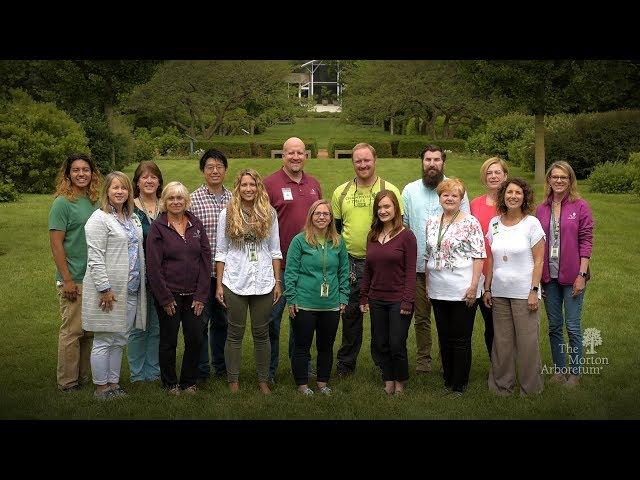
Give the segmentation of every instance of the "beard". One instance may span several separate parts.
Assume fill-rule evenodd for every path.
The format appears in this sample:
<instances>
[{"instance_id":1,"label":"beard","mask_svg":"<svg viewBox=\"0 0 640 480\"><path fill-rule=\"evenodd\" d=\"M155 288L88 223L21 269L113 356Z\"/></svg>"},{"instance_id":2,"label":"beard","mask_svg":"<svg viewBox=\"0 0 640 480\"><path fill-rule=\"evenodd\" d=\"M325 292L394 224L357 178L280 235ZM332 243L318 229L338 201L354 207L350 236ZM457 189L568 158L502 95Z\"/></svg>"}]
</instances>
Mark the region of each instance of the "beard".
<instances>
[{"instance_id":1,"label":"beard","mask_svg":"<svg viewBox=\"0 0 640 480\"><path fill-rule=\"evenodd\" d=\"M430 174L429 171L422 171L422 181L425 187L431 189L435 189L440 182L444 179L444 174L441 169L437 174L433 175Z\"/></svg>"}]
</instances>

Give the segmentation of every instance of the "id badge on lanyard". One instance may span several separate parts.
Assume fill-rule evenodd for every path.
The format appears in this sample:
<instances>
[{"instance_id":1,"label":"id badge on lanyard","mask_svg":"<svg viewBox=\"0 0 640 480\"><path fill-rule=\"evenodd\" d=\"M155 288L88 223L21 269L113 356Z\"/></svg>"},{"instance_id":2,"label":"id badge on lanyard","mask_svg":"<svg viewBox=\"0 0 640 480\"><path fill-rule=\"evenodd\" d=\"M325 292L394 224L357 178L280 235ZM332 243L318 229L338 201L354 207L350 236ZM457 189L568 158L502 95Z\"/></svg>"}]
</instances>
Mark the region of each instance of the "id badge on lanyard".
<instances>
[{"instance_id":1,"label":"id badge on lanyard","mask_svg":"<svg viewBox=\"0 0 640 480\"><path fill-rule=\"evenodd\" d=\"M442 263L443 255L441 251L437 251L435 255L435 270L439 270L438 271L442 270Z\"/></svg>"},{"instance_id":2,"label":"id badge on lanyard","mask_svg":"<svg viewBox=\"0 0 640 480\"><path fill-rule=\"evenodd\" d=\"M321 285L320 294L321 297L328 297L329 295L329 285L327 282L323 282Z\"/></svg>"},{"instance_id":3,"label":"id badge on lanyard","mask_svg":"<svg viewBox=\"0 0 640 480\"><path fill-rule=\"evenodd\" d=\"M248 255L249 261L254 262L258 261L256 243L251 241L248 245Z\"/></svg>"}]
</instances>

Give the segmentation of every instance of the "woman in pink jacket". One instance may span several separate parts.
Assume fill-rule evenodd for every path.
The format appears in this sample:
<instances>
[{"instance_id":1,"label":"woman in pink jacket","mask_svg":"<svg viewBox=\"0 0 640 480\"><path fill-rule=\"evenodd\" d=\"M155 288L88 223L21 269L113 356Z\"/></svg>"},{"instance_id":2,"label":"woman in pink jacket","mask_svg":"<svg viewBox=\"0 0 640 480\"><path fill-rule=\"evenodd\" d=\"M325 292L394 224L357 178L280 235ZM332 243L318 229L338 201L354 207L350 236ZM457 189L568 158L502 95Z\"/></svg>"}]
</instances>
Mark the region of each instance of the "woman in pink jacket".
<instances>
[{"instance_id":1,"label":"woman in pink jacket","mask_svg":"<svg viewBox=\"0 0 640 480\"><path fill-rule=\"evenodd\" d=\"M579 385L580 367L583 358L582 347L581 314L586 283L589 278L588 268L592 250L593 224L592 214L588 203L580 197L577 191L577 181L573 169L566 161L553 162L547 171L545 183L545 200L537 209L536 215L544 230L548 240L545 244L542 282L544 301L549 323L549 334L554 367L554 372L551 378L552 382L561 383L570 388ZM564 343L563 327L566 322L570 346ZM565 367L565 354L569 352L569 368ZM563 319L563 304L565 315Z\"/></svg>"}]
</instances>

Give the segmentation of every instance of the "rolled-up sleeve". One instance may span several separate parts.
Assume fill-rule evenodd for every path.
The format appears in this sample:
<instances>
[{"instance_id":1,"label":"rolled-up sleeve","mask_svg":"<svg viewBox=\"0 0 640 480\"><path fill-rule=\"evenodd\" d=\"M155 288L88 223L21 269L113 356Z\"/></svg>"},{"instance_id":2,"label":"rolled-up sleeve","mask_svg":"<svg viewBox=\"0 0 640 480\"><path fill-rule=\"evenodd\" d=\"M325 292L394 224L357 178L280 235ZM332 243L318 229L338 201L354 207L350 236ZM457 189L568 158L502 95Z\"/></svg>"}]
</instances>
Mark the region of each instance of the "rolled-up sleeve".
<instances>
[{"instance_id":1,"label":"rolled-up sleeve","mask_svg":"<svg viewBox=\"0 0 640 480\"><path fill-rule=\"evenodd\" d=\"M226 208L221 211L218 221L218 224L216 238L216 244L215 261L225 263L229 245L227 237L225 233L226 229L226 220L227 210Z\"/></svg>"},{"instance_id":2,"label":"rolled-up sleeve","mask_svg":"<svg viewBox=\"0 0 640 480\"><path fill-rule=\"evenodd\" d=\"M277 216L275 210L272 210L272 221L269 239L269 249L272 259L282 259L283 257L280 247L279 228Z\"/></svg>"}]
</instances>

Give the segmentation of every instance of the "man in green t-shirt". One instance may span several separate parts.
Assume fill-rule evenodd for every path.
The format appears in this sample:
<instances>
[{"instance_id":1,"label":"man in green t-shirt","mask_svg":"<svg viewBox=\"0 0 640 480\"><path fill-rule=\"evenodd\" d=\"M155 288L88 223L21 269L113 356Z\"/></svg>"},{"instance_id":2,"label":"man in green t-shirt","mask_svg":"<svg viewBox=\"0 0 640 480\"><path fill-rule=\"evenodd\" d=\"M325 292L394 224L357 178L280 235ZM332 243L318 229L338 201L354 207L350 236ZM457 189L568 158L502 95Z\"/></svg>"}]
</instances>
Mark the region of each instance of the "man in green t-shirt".
<instances>
[{"instance_id":1,"label":"man in green t-shirt","mask_svg":"<svg viewBox=\"0 0 640 480\"><path fill-rule=\"evenodd\" d=\"M343 236L349 257L350 275L350 289L349 302L342 316L342 344L337 354L337 372L340 377L352 374L356 367L357 357L362 344L363 322L363 315L359 307L360 285L363 275L366 252L367 237L373 218L373 202L377 193L385 189L393 191L399 200L402 214L403 210L401 194L395 186L376 175L375 171L376 153L374 148L366 143L359 143L352 150L352 161L356 176L353 180L344 183L336 188L332 196L332 209L338 231ZM374 363L378 363L374 357Z\"/></svg>"},{"instance_id":2,"label":"man in green t-shirt","mask_svg":"<svg viewBox=\"0 0 640 480\"><path fill-rule=\"evenodd\" d=\"M90 357L93 333L82 330L81 309L82 281L85 274L87 262L87 247L85 237L84 225L95 209L95 204L98 198L98 187L100 175L90 157L84 154L73 154L67 158L61 167L57 182L55 197L49 215L49 228L51 249L57 269L55 278L58 291L62 321L59 333L58 348L57 381L58 389L63 392L70 392L80 388L80 383L89 382L90 366Z\"/></svg>"}]
</instances>

